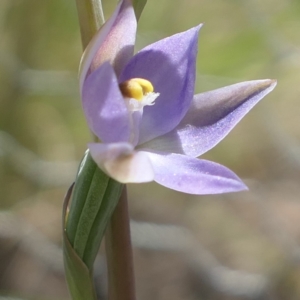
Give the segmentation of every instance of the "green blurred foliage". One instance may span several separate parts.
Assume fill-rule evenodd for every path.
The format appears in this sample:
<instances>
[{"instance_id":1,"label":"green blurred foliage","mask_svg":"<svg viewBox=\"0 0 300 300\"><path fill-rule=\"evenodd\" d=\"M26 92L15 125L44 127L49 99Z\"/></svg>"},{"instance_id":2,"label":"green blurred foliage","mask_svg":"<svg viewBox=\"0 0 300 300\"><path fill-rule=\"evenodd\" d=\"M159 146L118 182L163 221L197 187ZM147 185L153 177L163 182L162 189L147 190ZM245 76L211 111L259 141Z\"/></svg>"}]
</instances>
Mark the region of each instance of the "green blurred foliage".
<instances>
[{"instance_id":1,"label":"green blurred foliage","mask_svg":"<svg viewBox=\"0 0 300 300\"><path fill-rule=\"evenodd\" d=\"M299 299L299 266L293 262L292 245L298 246L300 233L296 222L300 216L299 191L300 147L299 106L300 51L300 6L299 1L262 0L225 1L193 0L149 0L139 22L136 50L157 40L205 22L200 34L198 63L197 90L199 92L245 80L264 78L277 78L279 83L275 91L258 105L221 144L204 157L225 164L246 180L250 187L250 192L231 195L198 197L180 194L160 187L153 183L129 186L131 211L134 219L162 223L180 224L190 228L198 240L226 266L267 275L272 283L272 291L278 296L273 299ZM0 5L0 179L1 209L9 211L37 228L54 244L59 244L61 203L65 191L74 178L77 166L91 137L82 113L77 83L77 71L82 50L80 40L75 1L59 0L44 1L38 0L1 0ZM0 235L1 243L0 258L0 294L18 295L27 299L68 299L62 274L31 275L31 281L26 274L40 274L45 269L37 267L34 257L21 256L11 257L14 248ZM183 274L185 269L179 263L180 272L154 269L165 259L155 253L137 251L136 255L138 290L139 296L145 299L245 299L225 296L221 294L199 294L190 287L190 280L179 278L170 278L165 287L157 278L169 278L171 272ZM106 19L115 7L115 1L103 1ZM6 263L7 257L11 263L8 268Z\"/></svg>"}]
</instances>

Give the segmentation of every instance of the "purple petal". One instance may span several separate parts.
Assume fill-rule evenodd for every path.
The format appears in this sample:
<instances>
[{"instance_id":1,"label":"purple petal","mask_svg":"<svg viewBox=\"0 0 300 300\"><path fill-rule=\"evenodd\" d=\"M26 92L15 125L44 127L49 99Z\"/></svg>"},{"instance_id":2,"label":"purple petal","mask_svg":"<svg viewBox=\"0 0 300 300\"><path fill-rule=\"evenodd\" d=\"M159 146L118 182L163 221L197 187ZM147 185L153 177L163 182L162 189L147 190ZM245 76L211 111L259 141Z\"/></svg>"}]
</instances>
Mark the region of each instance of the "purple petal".
<instances>
[{"instance_id":1,"label":"purple petal","mask_svg":"<svg viewBox=\"0 0 300 300\"><path fill-rule=\"evenodd\" d=\"M130 120L129 113L122 95L119 89L117 79L112 68L109 63L105 63L95 71L86 79L84 83L82 96L83 102L83 107L87 120L89 126L95 135L104 143L121 142L125 142L129 141L130 135Z\"/></svg>"},{"instance_id":2,"label":"purple petal","mask_svg":"<svg viewBox=\"0 0 300 300\"><path fill-rule=\"evenodd\" d=\"M147 153L143 152L134 152L134 149L132 145L128 143L102 144L98 143L92 143L88 145L92 157L98 166L111 177L118 181L122 183L136 183L152 181L154 178L154 174L152 165Z\"/></svg>"},{"instance_id":3,"label":"purple petal","mask_svg":"<svg viewBox=\"0 0 300 300\"><path fill-rule=\"evenodd\" d=\"M198 33L200 26L199 26L182 33L177 34L159 41L145 48L136 54L130 61L121 75L120 81L124 81L129 79L138 77L146 79L152 82L156 92L161 93L154 106L145 107L141 125L140 144L172 130L176 126L177 126L187 111L193 98L195 78L195 68L197 51Z\"/></svg>"},{"instance_id":4,"label":"purple petal","mask_svg":"<svg viewBox=\"0 0 300 300\"><path fill-rule=\"evenodd\" d=\"M274 89L276 85L276 81L270 80L260 80L244 82L196 95L190 108L186 115L177 128L168 133L153 140L141 146L141 148L146 148L165 152L180 153L196 157L208 151L221 141L235 126L253 107L257 103L265 96Z\"/></svg>"},{"instance_id":5,"label":"purple petal","mask_svg":"<svg viewBox=\"0 0 300 300\"><path fill-rule=\"evenodd\" d=\"M155 176L154 180L158 183L169 188L182 192L192 194L215 194L240 191L243 190L247 190L247 188L241 180L230 170L225 167L213 162L198 159L178 154L166 154L148 153L153 165Z\"/></svg>"},{"instance_id":6,"label":"purple petal","mask_svg":"<svg viewBox=\"0 0 300 300\"><path fill-rule=\"evenodd\" d=\"M133 54L136 32L137 23L133 8L130 0L122 0L119 4L111 17L100 29L89 44L82 57L80 69L80 91L87 74L93 71L106 61L110 62L119 76L119 73L124 67Z\"/></svg>"}]
</instances>

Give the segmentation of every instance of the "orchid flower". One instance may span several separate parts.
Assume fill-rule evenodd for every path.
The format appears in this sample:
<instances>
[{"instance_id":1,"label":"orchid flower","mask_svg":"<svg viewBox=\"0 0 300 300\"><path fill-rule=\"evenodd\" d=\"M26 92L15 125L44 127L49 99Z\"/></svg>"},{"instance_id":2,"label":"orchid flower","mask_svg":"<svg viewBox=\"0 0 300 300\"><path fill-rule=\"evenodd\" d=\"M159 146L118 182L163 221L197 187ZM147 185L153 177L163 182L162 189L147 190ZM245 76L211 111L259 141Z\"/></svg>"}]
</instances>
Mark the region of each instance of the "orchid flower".
<instances>
[{"instance_id":1,"label":"orchid flower","mask_svg":"<svg viewBox=\"0 0 300 300\"><path fill-rule=\"evenodd\" d=\"M223 166L213 162L196 158L215 146L227 135L249 110L275 87L276 80L261 80L244 82L194 95L198 35L201 25L166 38L150 45L133 55L137 23L130 0L122 0L111 17L94 37L84 53L80 69L80 88L84 112L90 129L99 138L99 142L87 144L91 155L99 167L111 177L122 183L136 183L154 181L171 189L192 194L212 194L239 191L247 189L244 183L230 170Z\"/></svg>"}]
</instances>

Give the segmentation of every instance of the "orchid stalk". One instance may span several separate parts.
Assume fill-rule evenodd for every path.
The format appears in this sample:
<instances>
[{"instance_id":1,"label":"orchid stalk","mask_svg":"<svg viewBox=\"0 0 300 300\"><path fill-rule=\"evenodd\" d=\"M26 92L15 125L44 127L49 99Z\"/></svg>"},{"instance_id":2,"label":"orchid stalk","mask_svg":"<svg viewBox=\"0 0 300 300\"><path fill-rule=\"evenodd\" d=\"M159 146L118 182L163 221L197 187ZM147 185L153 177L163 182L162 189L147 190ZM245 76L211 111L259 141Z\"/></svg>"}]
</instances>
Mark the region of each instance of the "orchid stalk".
<instances>
[{"instance_id":1,"label":"orchid stalk","mask_svg":"<svg viewBox=\"0 0 300 300\"><path fill-rule=\"evenodd\" d=\"M80 26L81 37L83 49L85 49L91 39L98 30L103 24L105 22L101 0L76 0L77 9L79 22Z\"/></svg>"},{"instance_id":2,"label":"orchid stalk","mask_svg":"<svg viewBox=\"0 0 300 300\"><path fill-rule=\"evenodd\" d=\"M92 278L93 263L107 226L106 244L109 279L109 298L115 300L124 299L135 300L128 211L125 184L154 181L166 187L181 192L199 195L242 191L248 188L235 173L217 163L197 158L219 143L252 108L265 96L275 88L276 81L268 79L244 82L195 95L196 60L198 51L198 37L202 24L154 43L134 54L134 49L138 18L145 4L145 0L121 0L112 15L95 34L85 49L80 66L79 85L83 109L88 125L97 140L88 144L88 150L80 166L72 195L67 196L72 199L68 218L64 217L64 237L65 259L67 278L73 299L95 299ZM82 30L84 47L91 35L91 30ZM94 31L98 26L96 21L88 22L82 22ZM94 17L102 14L91 12Z\"/></svg>"},{"instance_id":3,"label":"orchid stalk","mask_svg":"<svg viewBox=\"0 0 300 300\"><path fill-rule=\"evenodd\" d=\"M106 239L108 256L109 288L110 299L135 299L134 283L128 213L126 191L121 184L111 179L98 168L87 151L79 168L74 189L72 185L66 196L63 213L63 237L64 259L67 281L72 299L81 300L97 299L93 281L93 264L106 228L110 222ZM90 39L104 21L101 0L76 0L83 47L86 47ZM134 0L135 12L138 19L147 0ZM115 216L109 221L119 201L120 203L114 214ZM72 197L71 205L67 214L67 207ZM119 198L123 188L123 197ZM117 257L124 257L123 262ZM123 249L121 254L118 248ZM117 258L118 264L114 263Z\"/></svg>"}]
</instances>

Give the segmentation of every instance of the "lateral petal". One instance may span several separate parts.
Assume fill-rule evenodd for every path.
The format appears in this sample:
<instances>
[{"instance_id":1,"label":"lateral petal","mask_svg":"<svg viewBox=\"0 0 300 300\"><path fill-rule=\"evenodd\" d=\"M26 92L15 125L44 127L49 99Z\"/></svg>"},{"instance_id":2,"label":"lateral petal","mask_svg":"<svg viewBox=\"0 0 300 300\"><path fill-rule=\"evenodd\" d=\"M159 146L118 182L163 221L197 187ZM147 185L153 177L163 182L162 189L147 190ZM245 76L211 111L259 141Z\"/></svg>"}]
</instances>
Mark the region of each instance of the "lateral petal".
<instances>
[{"instance_id":1,"label":"lateral petal","mask_svg":"<svg viewBox=\"0 0 300 300\"><path fill-rule=\"evenodd\" d=\"M82 95L83 108L89 126L95 135L104 143L123 142L129 141L131 129L130 128L130 116L122 95L119 89L117 79L113 70L109 63L104 63L102 66L88 76L84 83Z\"/></svg>"},{"instance_id":2,"label":"lateral petal","mask_svg":"<svg viewBox=\"0 0 300 300\"><path fill-rule=\"evenodd\" d=\"M165 152L180 153L195 157L199 156L212 148L222 140L236 125L261 99L274 89L276 85L276 81L272 80L258 80L252 81L244 82L199 94L194 97L192 104L186 115L177 127L168 133L139 146L139 148L146 148Z\"/></svg>"}]
</instances>

